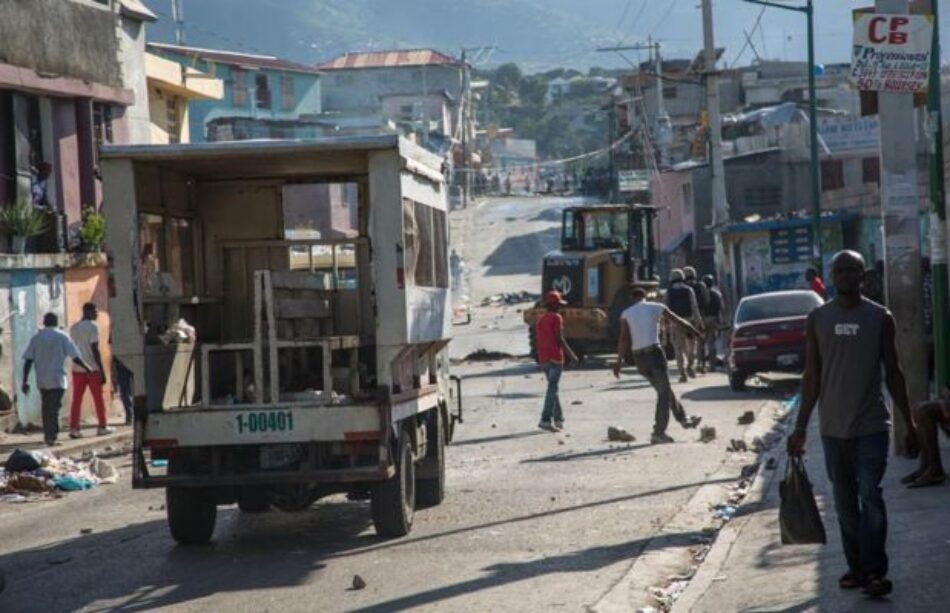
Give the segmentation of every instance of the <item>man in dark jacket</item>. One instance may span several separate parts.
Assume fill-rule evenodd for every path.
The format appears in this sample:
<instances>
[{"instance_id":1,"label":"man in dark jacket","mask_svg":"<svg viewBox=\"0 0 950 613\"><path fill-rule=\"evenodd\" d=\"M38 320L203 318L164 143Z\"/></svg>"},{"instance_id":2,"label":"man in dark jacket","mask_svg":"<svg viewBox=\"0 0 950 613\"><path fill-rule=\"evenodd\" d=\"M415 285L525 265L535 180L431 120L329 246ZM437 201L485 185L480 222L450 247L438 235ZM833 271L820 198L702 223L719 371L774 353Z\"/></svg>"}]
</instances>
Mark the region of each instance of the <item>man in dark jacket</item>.
<instances>
[{"instance_id":1,"label":"man in dark jacket","mask_svg":"<svg viewBox=\"0 0 950 613\"><path fill-rule=\"evenodd\" d=\"M703 363L710 372L715 369L717 358L717 347L719 328L723 321L724 313L724 305L723 296L715 284L715 278L708 274L703 276L702 283L709 291L709 298L706 309L702 312L705 329L705 350L701 355L700 369L703 370Z\"/></svg>"},{"instance_id":2,"label":"man in dark jacket","mask_svg":"<svg viewBox=\"0 0 950 613\"><path fill-rule=\"evenodd\" d=\"M670 284L666 293L666 304L669 310L695 327L701 325L702 320L695 293L684 281L684 272L679 269L673 269L670 274ZM687 381L687 376L696 377L693 369L696 356L695 352L697 345L691 335L678 326L670 329L671 339L674 349L681 382Z\"/></svg>"}]
</instances>

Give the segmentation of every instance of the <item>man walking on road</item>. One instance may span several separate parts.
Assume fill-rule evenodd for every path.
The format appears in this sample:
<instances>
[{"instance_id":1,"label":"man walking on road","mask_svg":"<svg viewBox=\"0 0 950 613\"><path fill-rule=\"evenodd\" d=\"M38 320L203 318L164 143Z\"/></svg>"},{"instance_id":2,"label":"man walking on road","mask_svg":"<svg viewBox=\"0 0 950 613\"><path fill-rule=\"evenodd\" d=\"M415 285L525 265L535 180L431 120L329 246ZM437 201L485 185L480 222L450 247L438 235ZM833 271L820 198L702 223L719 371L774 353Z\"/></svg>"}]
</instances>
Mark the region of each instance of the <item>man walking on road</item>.
<instances>
[{"instance_id":1,"label":"man walking on road","mask_svg":"<svg viewBox=\"0 0 950 613\"><path fill-rule=\"evenodd\" d=\"M695 294L691 288L684 282L684 272L679 269L673 269L670 273L670 283L666 295L666 305L670 311L678 317L694 325L701 321L701 317ZM693 368L696 356L695 352L696 344L688 331L676 326L669 332L676 356L677 366L680 374L679 382L687 382L687 376L696 377Z\"/></svg>"},{"instance_id":2,"label":"man walking on road","mask_svg":"<svg viewBox=\"0 0 950 613\"><path fill-rule=\"evenodd\" d=\"M82 400L87 387L90 391L96 409L98 424L98 435L111 434L114 430L107 425L107 416L103 393L106 378L99 348L99 328L97 324L98 312L96 304L86 302L83 306L83 319L70 328L70 336L80 352L83 361L90 366L83 372L73 371L73 386L70 416L70 438L81 438L80 420Z\"/></svg>"},{"instance_id":3,"label":"man walking on road","mask_svg":"<svg viewBox=\"0 0 950 613\"><path fill-rule=\"evenodd\" d=\"M624 358L630 351L639 372L657 392L657 399L653 432L651 436L651 443L656 444L675 442L666 432L671 411L676 420L685 428L696 428L702 419L696 416L687 416L682 406L673 393L668 376L667 359L659 343L659 328L661 321L668 322L685 333L698 337L700 333L688 322L675 314L662 304L647 302L645 293L641 288L632 291L633 304L621 313L620 335L617 348L618 357L613 369L615 377L619 377Z\"/></svg>"},{"instance_id":4,"label":"man walking on road","mask_svg":"<svg viewBox=\"0 0 950 613\"><path fill-rule=\"evenodd\" d=\"M719 328L723 321L724 309L724 301L721 293L715 284L715 278L708 274L702 278L703 285L708 289L709 297L706 308L703 312L703 321L705 329L705 349L702 355L702 361L710 372L715 369L717 358L717 347Z\"/></svg>"},{"instance_id":5,"label":"man walking on road","mask_svg":"<svg viewBox=\"0 0 950 613\"><path fill-rule=\"evenodd\" d=\"M693 290L696 300L698 309L699 317L694 324L699 330L704 331L704 323L706 310L709 308L710 294L706 285L699 280L695 268L688 266L683 269L684 275L684 282ZM690 339L694 346L693 350L698 366L699 374L705 374L705 369L703 360L705 339L704 337Z\"/></svg>"},{"instance_id":6,"label":"man walking on road","mask_svg":"<svg viewBox=\"0 0 950 613\"><path fill-rule=\"evenodd\" d=\"M41 394L41 415L44 433L44 441L47 446L56 446L59 429L59 414L67 383L66 359L70 359L80 368L89 371L89 366L81 359L79 350L67 334L58 329L58 317L52 313L47 313L43 320L44 328L33 336L23 356L24 361L21 390L24 395L30 394L29 376L34 364L36 365L36 385Z\"/></svg>"},{"instance_id":7,"label":"man walking on road","mask_svg":"<svg viewBox=\"0 0 950 613\"><path fill-rule=\"evenodd\" d=\"M862 256L854 251L840 251L832 260L831 273L836 295L834 299L809 313L806 326L806 361L802 387L802 400L794 432L787 439L788 454L798 457L804 453L808 420L820 400L819 417L826 467L831 482L848 570L838 581L842 589L862 588L871 597L883 597L893 589L887 577L888 561L885 549L887 529L886 511L880 484L885 472L889 445L890 417L881 391L881 366L883 362L887 387L908 428L906 444L909 451L917 448L916 430L910 414L906 385L897 354L895 321L886 308L863 297L860 292L865 268Z\"/></svg>"},{"instance_id":8,"label":"man walking on road","mask_svg":"<svg viewBox=\"0 0 950 613\"><path fill-rule=\"evenodd\" d=\"M563 318L558 312L566 303L558 291L550 290L543 295L547 311L538 320L535 325L538 362L545 374L548 383L541 417L538 427L553 432L563 429L564 418L559 398L559 382L563 369L566 353L572 361L578 362L577 357L564 338L563 329Z\"/></svg>"}]
</instances>

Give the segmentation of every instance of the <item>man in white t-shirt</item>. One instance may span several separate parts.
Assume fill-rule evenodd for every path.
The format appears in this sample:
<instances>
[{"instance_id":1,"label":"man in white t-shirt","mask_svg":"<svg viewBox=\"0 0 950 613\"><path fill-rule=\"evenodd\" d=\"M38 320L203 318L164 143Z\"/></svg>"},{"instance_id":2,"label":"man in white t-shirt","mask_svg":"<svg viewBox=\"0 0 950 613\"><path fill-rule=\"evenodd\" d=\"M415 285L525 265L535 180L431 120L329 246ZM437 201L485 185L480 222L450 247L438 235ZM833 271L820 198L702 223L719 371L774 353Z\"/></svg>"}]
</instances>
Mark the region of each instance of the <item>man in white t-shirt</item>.
<instances>
[{"instance_id":1,"label":"man in white t-shirt","mask_svg":"<svg viewBox=\"0 0 950 613\"><path fill-rule=\"evenodd\" d=\"M664 320L701 339L701 333L688 322L670 311L665 305L646 301L646 293L641 289L634 289L632 293L633 304L622 312L620 319L620 335L617 348L618 357L613 369L614 375L619 378L621 367L625 356L631 351L638 371L658 391L654 426L650 443L658 444L675 442L666 432L671 411L678 422L685 428L695 428L701 421L700 417L687 415L672 391L668 374L667 360L659 341L659 326Z\"/></svg>"},{"instance_id":2,"label":"man in white t-shirt","mask_svg":"<svg viewBox=\"0 0 950 613\"><path fill-rule=\"evenodd\" d=\"M106 409L103 394L103 386L107 382L99 348L99 328L97 324L98 311L96 305L90 302L83 305L83 319L71 327L70 336L78 348L83 361L91 367L89 372L72 371L73 389L70 416L70 438L81 438L80 419L82 400L86 389L90 389L97 415L99 436L115 431L107 425Z\"/></svg>"}]
</instances>

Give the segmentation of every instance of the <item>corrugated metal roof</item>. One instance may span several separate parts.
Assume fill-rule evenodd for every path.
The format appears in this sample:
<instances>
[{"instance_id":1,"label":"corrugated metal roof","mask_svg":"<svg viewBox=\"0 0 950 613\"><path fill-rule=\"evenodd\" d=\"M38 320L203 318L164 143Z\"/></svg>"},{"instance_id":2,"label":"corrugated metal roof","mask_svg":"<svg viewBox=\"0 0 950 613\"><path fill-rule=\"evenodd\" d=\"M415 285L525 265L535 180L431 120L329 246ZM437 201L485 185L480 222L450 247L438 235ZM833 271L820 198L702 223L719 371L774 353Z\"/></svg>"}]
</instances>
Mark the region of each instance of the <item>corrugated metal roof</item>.
<instances>
[{"instance_id":1,"label":"corrugated metal roof","mask_svg":"<svg viewBox=\"0 0 950 613\"><path fill-rule=\"evenodd\" d=\"M396 50L373 52L350 52L323 63L317 67L322 70L335 70L365 68L395 67L431 65L460 65L461 61L433 49L415 49L413 50Z\"/></svg>"},{"instance_id":2,"label":"corrugated metal roof","mask_svg":"<svg viewBox=\"0 0 950 613\"><path fill-rule=\"evenodd\" d=\"M215 50L161 43L148 43L149 49L158 53L166 52L175 53L212 62L251 68L260 68L312 74L319 74L320 70L311 66L285 60L273 56L242 53L229 51Z\"/></svg>"}]
</instances>

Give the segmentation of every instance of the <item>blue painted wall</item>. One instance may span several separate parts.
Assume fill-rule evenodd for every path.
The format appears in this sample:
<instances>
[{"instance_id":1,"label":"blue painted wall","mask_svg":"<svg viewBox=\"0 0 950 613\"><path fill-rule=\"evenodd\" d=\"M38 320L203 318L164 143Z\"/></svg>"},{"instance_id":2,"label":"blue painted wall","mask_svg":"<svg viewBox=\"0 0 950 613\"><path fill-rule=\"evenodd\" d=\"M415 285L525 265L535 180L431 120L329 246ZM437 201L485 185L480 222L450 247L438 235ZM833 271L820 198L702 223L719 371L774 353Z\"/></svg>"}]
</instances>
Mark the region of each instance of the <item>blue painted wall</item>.
<instances>
[{"instance_id":1,"label":"blue painted wall","mask_svg":"<svg viewBox=\"0 0 950 613\"><path fill-rule=\"evenodd\" d=\"M316 115L322 112L320 75L298 72L267 69L245 70L246 75L245 82L247 90L245 104L238 106L234 104L232 66L227 64L197 60L167 49L150 48L150 52L194 68L222 80L224 85L224 96L222 100L193 100L189 102L189 125L192 142L206 142L206 124L216 118L227 117L265 118L282 120L297 119L304 115ZM256 108L255 85L255 76L261 74L266 75L271 96L271 108ZM293 83L294 107L284 110L281 82L283 75L289 75Z\"/></svg>"}]
</instances>

